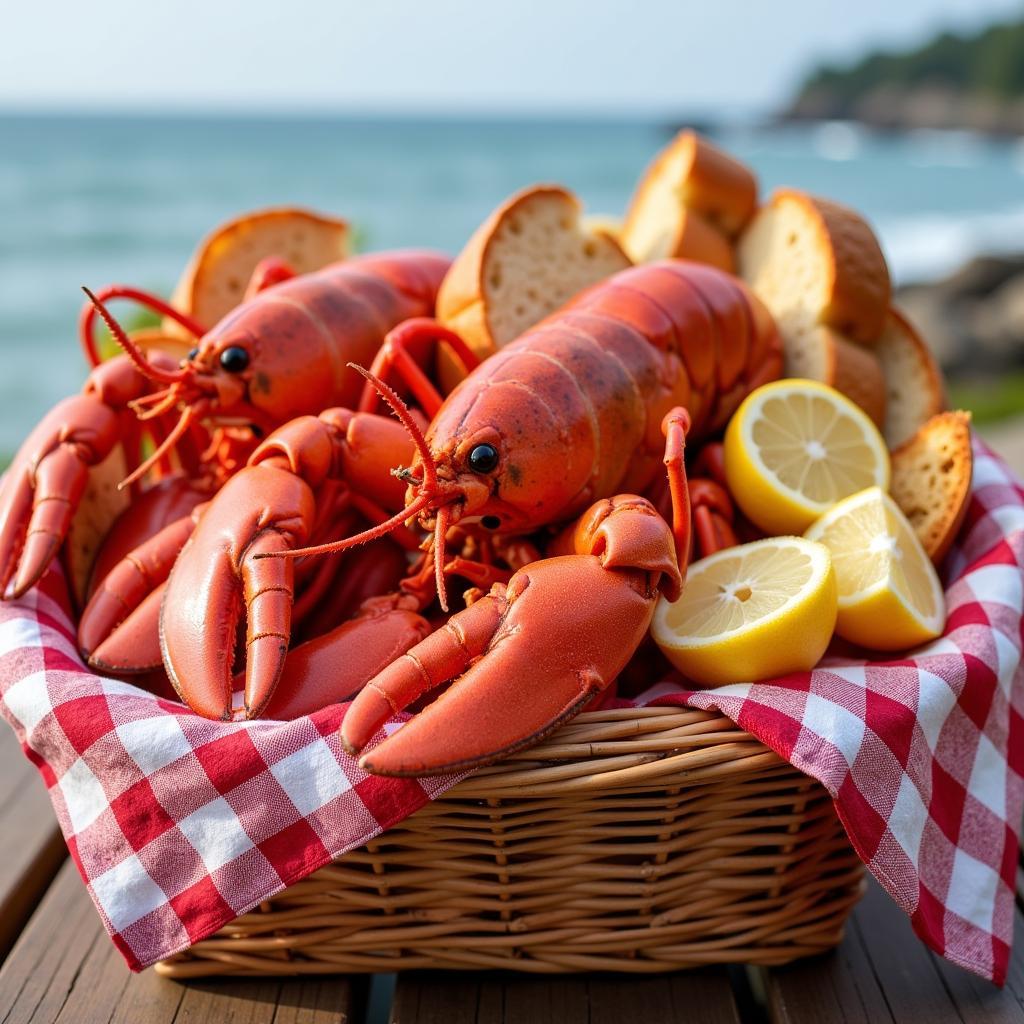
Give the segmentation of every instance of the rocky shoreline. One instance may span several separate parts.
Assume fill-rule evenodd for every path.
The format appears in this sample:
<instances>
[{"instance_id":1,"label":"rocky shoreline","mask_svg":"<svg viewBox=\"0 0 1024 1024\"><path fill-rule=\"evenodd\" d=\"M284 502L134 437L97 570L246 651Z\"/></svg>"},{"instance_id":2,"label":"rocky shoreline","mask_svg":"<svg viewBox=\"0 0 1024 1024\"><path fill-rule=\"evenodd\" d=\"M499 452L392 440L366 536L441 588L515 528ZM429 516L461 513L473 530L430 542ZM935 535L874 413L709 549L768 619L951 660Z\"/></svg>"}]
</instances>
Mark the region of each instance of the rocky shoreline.
<instances>
[{"instance_id":1,"label":"rocky shoreline","mask_svg":"<svg viewBox=\"0 0 1024 1024\"><path fill-rule=\"evenodd\" d=\"M897 290L894 302L908 314L927 340L949 376L967 377L993 376L1024 368L1024 252L1011 255L986 255L973 258L950 275L932 282L909 284Z\"/></svg>"},{"instance_id":2,"label":"rocky shoreline","mask_svg":"<svg viewBox=\"0 0 1024 1024\"><path fill-rule=\"evenodd\" d=\"M1024 135L1024 98L1011 100L959 91L930 84L917 87L880 85L851 102L844 102L828 89L808 88L779 118L780 123L818 123L836 120L851 120L878 131L898 132L920 130L966 131L998 137L1016 137Z\"/></svg>"}]
</instances>

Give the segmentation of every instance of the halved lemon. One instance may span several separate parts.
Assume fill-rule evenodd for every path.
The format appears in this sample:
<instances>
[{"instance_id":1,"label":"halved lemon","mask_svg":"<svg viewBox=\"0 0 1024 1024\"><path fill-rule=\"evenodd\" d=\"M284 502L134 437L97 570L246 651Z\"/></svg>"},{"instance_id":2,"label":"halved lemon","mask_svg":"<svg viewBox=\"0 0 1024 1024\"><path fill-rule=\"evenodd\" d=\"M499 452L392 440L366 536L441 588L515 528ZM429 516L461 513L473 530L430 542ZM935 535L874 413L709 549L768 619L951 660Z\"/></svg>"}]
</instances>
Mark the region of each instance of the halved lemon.
<instances>
[{"instance_id":1,"label":"halved lemon","mask_svg":"<svg viewBox=\"0 0 1024 1024\"><path fill-rule=\"evenodd\" d=\"M770 538L726 549L690 565L682 596L673 604L662 598L656 608L651 628L653 637L667 658L694 682L709 686L754 681L812 668L820 660L832 636L837 615L837 586L829 550L822 545L795 537Z\"/></svg>"},{"instance_id":2,"label":"halved lemon","mask_svg":"<svg viewBox=\"0 0 1024 1024\"><path fill-rule=\"evenodd\" d=\"M811 526L804 536L827 546L832 554L839 591L839 610L836 630L841 636L861 646L878 650L904 650L941 635L945 620L944 594L935 569L908 520L893 500L878 487L871 487L843 500Z\"/></svg>"},{"instance_id":3,"label":"halved lemon","mask_svg":"<svg viewBox=\"0 0 1024 1024\"><path fill-rule=\"evenodd\" d=\"M876 426L860 408L837 391L817 381L787 379L761 386L745 399L729 423L725 436L725 470L729 487L739 507L749 519L770 534L800 533L840 499L873 485L888 488L891 470L886 445Z\"/></svg>"}]
</instances>

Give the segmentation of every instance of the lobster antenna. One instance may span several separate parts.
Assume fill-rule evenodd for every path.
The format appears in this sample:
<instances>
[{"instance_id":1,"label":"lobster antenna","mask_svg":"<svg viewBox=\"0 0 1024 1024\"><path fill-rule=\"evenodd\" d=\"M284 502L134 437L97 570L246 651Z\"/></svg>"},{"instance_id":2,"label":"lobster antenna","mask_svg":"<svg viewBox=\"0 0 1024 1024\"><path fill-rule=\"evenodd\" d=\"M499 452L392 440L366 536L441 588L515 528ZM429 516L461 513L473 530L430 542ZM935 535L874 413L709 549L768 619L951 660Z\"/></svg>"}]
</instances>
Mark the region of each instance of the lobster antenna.
<instances>
[{"instance_id":1,"label":"lobster antenna","mask_svg":"<svg viewBox=\"0 0 1024 1024\"><path fill-rule=\"evenodd\" d=\"M253 554L253 559L274 558L296 558L326 554L337 552L386 536L408 519L428 507L432 499L432 495L424 494L418 497L410 504L384 522L355 535L319 545L298 549L264 552Z\"/></svg>"},{"instance_id":2,"label":"lobster antenna","mask_svg":"<svg viewBox=\"0 0 1024 1024\"><path fill-rule=\"evenodd\" d=\"M392 388L370 371L355 363L351 362L346 365L362 375L379 393L408 431L424 464L424 477L423 486L435 492L437 487L436 463L423 434L406 404Z\"/></svg>"},{"instance_id":3,"label":"lobster antenna","mask_svg":"<svg viewBox=\"0 0 1024 1024\"><path fill-rule=\"evenodd\" d=\"M177 383L163 390L155 393L132 401L129 405L140 421L144 421L156 418L163 415L172 409L182 397L183 391Z\"/></svg>"},{"instance_id":4,"label":"lobster antenna","mask_svg":"<svg viewBox=\"0 0 1024 1024\"><path fill-rule=\"evenodd\" d=\"M130 486L143 476L165 455L173 448L195 420L196 414L194 407L188 406L183 411L178 421L164 440L149 457L118 484L118 490L122 490Z\"/></svg>"},{"instance_id":5,"label":"lobster antenna","mask_svg":"<svg viewBox=\"0 0 1024 1024\"><path fill-rule=\"evenodd\" d=\"M172 384L183 380L190 375L188 370L168 371L156 367L148 361L140 348L130 339L122 327L101 302L87 287L82 286L83 291L102 318L115 340L127 354L135 366L145 376L156 383Z\"/></svg>"},{"instance_id":6,"label":"lobster antenna","mask_svg":"<svg viewBox=\"0 0 1024 1024\"><path fill-rule=\"evenodd\" d=\"M109 285L100 291L100 297L104 301L114 298L130 299L176 322L196 338L201 338L206 332L204 328L190 316L176 309L159 297L139 289L122 285ZM95 306L90 303L85 303L79 318L80 341L84 352L91 366L96 368L102 361L97 350L92 328L96 312Z\"/></svg>"},{"instance_id":7,"label":"lobster antenna","mask_svg":"<svg viewBox=\"0 0 1024 1024\"><path fill-rule=\"evenodd\" d=\"M446 537L450 522L450 510L448 505L443 505L437 508L433 541L434 555L435 581L438 598L442 611L448 614L448 609L445 569L446 551Z\"/></svg>"}]
</instances>

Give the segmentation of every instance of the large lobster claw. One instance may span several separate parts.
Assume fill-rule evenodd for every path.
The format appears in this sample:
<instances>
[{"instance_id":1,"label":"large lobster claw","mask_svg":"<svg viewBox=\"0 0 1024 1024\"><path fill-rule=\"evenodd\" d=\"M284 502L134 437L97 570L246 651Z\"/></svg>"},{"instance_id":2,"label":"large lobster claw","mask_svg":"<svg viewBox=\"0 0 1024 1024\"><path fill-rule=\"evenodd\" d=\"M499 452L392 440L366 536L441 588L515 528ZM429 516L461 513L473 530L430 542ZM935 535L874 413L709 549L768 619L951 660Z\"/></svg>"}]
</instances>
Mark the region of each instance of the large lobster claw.
<instances>
[{"instance_id":1,"label":"large lobster claw","mask_svg":"<svg viewBox=\"0 0 1024 1024\"><path fill-rule=\"evenodd\" d=\"M17 454L0 488L0 594L5 599L20 597L41 578L62 544L86 486L89 468L103 460L119 439L119 416L94 394L81 394L62 400L34 429Z\"/></svg>"},{"instance_id":2,"label":"large lobster claw","mask_svg":"<svg viewBox=\"0 0 1024 1024\"><path fill-rule=\"evenodd\" d=\"M479 766L536 742L579 711L614 680L646 634L661 589L677 594L680 580L672 531L649 502L634 495L597 502L582 518L567 541L577 553L540 560L517 571L507 585L496 584L489 593L387 667L360 692L341 723L341 742L351 752L358 753L394 712L402 709L430 690L454 680L441 697L360 759L361 767L375 774L401 776L433 775Z\"/></svg>"},{"instance_id":3,"label":"large lobster claw","mask_svg":"<svg viewBox=\"0 0 1024 1024\"><path fill-rule=\"evenodd\" d=\"M293 590L293 563L286 559L253 557L259 553L286 550L305 543L314 522L315 507L312 489L300 476L271 464L247 467L228 480L206 510L170 573L160 610L160 639L165 668L180 697L196 712L208 718L231 719L236 630L243 608L247 611L245 709L250 718L258 715L271 697L283 667L289 641Z\"/></svg>"},{"instance_id":4,"label":"large lobster claw","mask_svg":"<svg viewBox=\"0 0 1024 1024\"><path fill-rule=\"evenodd\" d=\"M314 712L329 705L350 699L373 677L397 656L405 652L429 633L430 624L417 613L399 607L389 608L367 608L361 615L344 622L334 629L292 649L273 695L265 707L264 716L270 719L289 720Z\"/></svg>"},{"instance_id":5,"label":"large lobster claw","mask_svg":"<svg viewBox=\"0 0 1024 1024\"><path fill-rule=\"evenodd\" d=\"M408 463L413 448L401 426L388 418L331 408L315 417L298 417L271 434L250 457L248 466L230 479L212 500L170 573L160 613L160 639L165 669L180 696L196 712L210 718L232 718L233 670L237 627L244 606L247 624L244 705L247 718L262 715L280 679L290 642L294 588L293 559L266 556L290 552L302 546L318 524L314 488L322 496L325 481L345 481L353 506L381 510L390 504L400 509L404 484L386 471L386 467Z\"/></svg>"}]
</instances>

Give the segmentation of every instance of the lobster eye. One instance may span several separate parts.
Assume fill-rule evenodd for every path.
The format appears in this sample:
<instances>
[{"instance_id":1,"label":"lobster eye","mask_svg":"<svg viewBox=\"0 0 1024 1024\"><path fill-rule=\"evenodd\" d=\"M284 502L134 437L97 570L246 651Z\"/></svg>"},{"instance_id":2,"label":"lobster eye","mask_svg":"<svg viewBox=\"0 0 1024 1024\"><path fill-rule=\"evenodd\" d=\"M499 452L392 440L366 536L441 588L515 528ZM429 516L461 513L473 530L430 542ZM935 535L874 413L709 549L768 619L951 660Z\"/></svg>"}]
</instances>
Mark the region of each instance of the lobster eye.
<instances>
[{"instance_id":1,"label":"lobster eye","mask_svg":"<svg viewBox=\"0 0 1024 1024\"><path fill-rule=\"evenodd\" d=\"M482 443L473 447L469 454L468 461L470 467L474 472L484 474L492 472L497 466L499 459L499 453L493 445L486 443Z\"/></svg>"},{"instance_id":2,"label":"lobster eye","mask_svg":"<svg viewBox=\"0 0 1024 1024\"><path fill-rule=\"evenodd\" d=\"M198 357L199 351L198 347L194 347L187 353L186 361L190 363L196 361L194 360Z\"/></svg>"},{"instance_id":3,"label":"lobster eye","mask_svg":"<svg viewBox=\"0 0 1024 1024\"><path fill-rule=\"evenodd\" d=\"M223 369L230 373L240 373L248 367L250 360L249 352L244 348L237 346L232 346L225 349L220 356L220 364Z\"/></svg>"}]
</instances>

